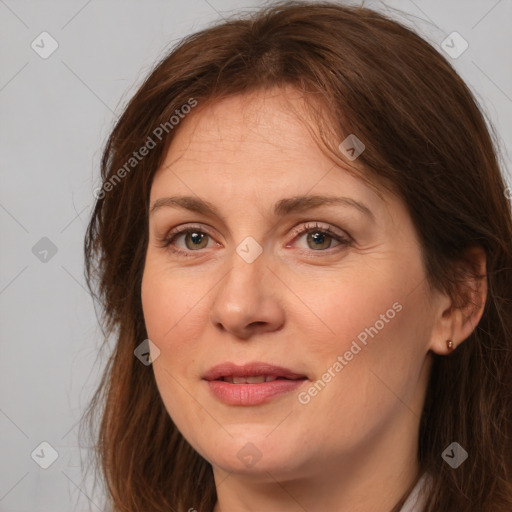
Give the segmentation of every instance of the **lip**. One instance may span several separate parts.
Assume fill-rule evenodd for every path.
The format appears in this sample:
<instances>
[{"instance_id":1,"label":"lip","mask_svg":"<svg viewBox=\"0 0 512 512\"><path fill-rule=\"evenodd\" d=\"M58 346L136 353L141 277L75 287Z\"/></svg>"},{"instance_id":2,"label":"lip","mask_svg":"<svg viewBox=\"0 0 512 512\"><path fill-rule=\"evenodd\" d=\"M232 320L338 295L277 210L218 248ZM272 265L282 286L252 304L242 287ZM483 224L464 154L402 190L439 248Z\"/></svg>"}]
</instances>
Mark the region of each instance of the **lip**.
<instances>
[{"instance_id":1,"label":"lip","mask_svg":"<svg viewBox=\"0 0 512 512\"><path fill-rule=\"evenodd\" d=\"M217 399L229 405L250 406L265 403L278 396L295 390L308 380L306 375L294 372L284 367L262 362L253 362L242 365L227 362L212 367L203 377L210 389ZM246 377L264 375L284 379L252 384L241 383L237 384L220 380L225 377Z\"/></svg>"},{"instance_id":2,"label":"lip","mask_svg":"<svg viewBox=\"0 0 512 512\"><path fill-rule=\"evenodd\" d=\"M209 381L219 380L222 377L245 377L261 375L265 375L285 378L290 380L307 378L304 374L300 374L292 371L284 367L274 365L269 363L261 362L253 362L242 365L237 365L230 362L226 362L210 368L202 378Z\"/></svg>"}]
</instances>

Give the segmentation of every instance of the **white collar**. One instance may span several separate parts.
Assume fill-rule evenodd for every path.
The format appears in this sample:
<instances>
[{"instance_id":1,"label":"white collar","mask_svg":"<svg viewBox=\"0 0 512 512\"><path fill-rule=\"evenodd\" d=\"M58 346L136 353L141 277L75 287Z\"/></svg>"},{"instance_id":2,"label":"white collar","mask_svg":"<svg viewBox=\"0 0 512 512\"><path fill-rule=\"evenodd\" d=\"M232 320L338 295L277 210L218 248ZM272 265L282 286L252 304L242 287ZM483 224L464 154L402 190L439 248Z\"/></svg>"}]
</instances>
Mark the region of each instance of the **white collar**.
<instances>
[{"instance_id":1,"label":"white collar","mask_svg":"<svg viewBox=\"0 0 512 512\"><path fill-rule=\"evenodd\" d=\"M431 483L431 477L428 473L424 473L419 480L414 488L411 492L403 506L400 510L400 512L423 512L423 508L425 503L425 495L423 491L427 490Z\"/></svg>"}]
</instances>

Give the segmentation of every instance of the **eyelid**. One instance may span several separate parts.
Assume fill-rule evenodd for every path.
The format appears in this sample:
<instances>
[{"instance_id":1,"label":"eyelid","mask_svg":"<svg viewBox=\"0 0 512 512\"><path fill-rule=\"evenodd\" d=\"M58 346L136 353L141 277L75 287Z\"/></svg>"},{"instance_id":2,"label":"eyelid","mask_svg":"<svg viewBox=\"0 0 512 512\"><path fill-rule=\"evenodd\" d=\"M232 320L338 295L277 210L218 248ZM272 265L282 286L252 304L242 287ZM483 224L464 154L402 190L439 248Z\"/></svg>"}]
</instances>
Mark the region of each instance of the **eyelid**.
<instances>
[{"instance_id":1,"label":"eyelid","mask_svg":"<svg viewBox=\"0 0 512 512\"><path fill-rule=\"evenodd\" d=\"M323 232L330 234L334 237L340 238L347 241L352 241L352 239L346 232L342 231L335 227L327 223L323 223L316 221L311 222L306 222L294 228L292 232L295 237L300 236L306 233L314 231L316 229Z\"/></svg>"}]
</instances>

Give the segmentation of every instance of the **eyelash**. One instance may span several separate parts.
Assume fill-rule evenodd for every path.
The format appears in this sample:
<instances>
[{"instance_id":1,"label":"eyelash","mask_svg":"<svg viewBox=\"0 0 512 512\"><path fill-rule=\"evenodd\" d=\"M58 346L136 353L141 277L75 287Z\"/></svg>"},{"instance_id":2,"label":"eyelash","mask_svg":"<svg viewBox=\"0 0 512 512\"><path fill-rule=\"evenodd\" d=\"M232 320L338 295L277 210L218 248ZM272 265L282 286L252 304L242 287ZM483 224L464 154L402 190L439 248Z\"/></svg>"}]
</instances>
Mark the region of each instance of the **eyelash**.
<instances>
[{"instance_id":1,"label":"eyelash","mask_svg":"<svg viewBox=\"0 0 512 512\"><path fill-rule=\"evenodd\" d=\"M317 251L305 249L299 249L299 252L303 254L314 252L322 253L317 256L324 255L334 249L352 246L353 241L349 236L345 237L335 232L331 226L323 227L317 223L312 224L306 224L299 228L293 229L294 241L298 238L305 234L313 233L317 232L326 235L340 243L337 247ZM187 250L177 249L171 245L178 237L184 234L195 233L205 234L211 238L214 238L200 226L187 226L183 227L177 228L158 241L161 248L166 248L179 255L187 257L193 257L195 252L201 252L201 250ZM318 257L312 256L309 257Z\"/></svg>"}]
</instances>

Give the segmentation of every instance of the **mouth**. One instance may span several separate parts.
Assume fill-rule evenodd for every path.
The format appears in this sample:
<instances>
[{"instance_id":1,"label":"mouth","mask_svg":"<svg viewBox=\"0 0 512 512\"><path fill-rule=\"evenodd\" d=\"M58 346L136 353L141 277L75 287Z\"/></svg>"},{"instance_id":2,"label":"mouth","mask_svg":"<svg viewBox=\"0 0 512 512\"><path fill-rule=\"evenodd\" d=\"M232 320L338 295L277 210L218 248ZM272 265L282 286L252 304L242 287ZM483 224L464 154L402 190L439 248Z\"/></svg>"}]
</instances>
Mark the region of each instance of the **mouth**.
<instances>
[{"instance_id":1,"label":"mouth","mask_svg":"<svg viewBox=\"0 0 512 512\"><path fill-rule=\"evenodd\" d=\"M258 384L266 382L272 382L276 380L303 380L300 378L291 379L284 377L278 377L274 375L259 375L257 376L243 376L239 377L231 376L224 376L220 378L215 380L226 382L233 384Z\"/></svg>"},{"instance_id":2,"label":"mouth","mask_svg":"<svg viewBox=\"0 0 512 512\"><path fill-rule=\"evenodd\" d=\"M255 362L242 365L235 365L234 363L226 362L211 368L202 378L208 381L212 381L217 380L234 384L257 384L279 380L300 380L307 379L307 376L293 371L287 368L270 364L269 363Z\"/></svg>"},{"instance_id":3,"label":"mouth","mask_svg":"<svg viewBox=\"0 0 512 512\"><path fill-rule=\"evenodd\" d=\"M306 375L295 372L283 367L259 362L239 366L232 363L225 363L211 368L203 377L213 395L222 402L229 405L248 406L263 404L278 396L288 394L298 388L304 382L309 379Z\"/></svg>"}]
</instances>

